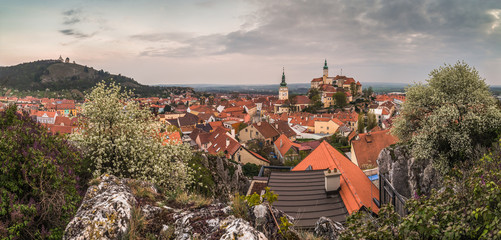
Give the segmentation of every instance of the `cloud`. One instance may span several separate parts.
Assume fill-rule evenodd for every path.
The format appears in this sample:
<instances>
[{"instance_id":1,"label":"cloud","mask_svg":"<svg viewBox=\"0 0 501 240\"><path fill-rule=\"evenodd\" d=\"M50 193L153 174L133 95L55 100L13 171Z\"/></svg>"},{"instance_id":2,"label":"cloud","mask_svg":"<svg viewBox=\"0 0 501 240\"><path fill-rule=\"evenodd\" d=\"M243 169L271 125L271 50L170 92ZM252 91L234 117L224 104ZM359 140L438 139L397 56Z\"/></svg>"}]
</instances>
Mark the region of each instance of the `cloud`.
<instances>
[{"instance_id":1,"label":"cloud","mask_svg":"<svg viewBox=\"0 0 501 240\"><path fill-rule=\"evenodd\" d=\"M271 55L324 55L328 57L362 59L367 62L373 61L394 62L416 62L434 56L454 56L465 53L472 54L481 54L487 51L501 52L499 18L499 10L492 10L501 8L501 2L494 0L481 1L425 0L404 0L400 1L384 0L379 1L365 0L335 1L330 0L316 1L278 1L257 0L251 2L257 5L257 10L247 15L241 29L227 33L218 33L200 36L186 33L155 33L131 36L136 40L162 43L145 49L141 54L146 56L183 57L230 54L235 53L266 56ZM499 34L489 34L495 30Z\"/></svg>"},{"instance_id":2,"label":"cloud","mask_svg":"<svg viewBox=\"0 0 501 240\"><path fill-rule=\"evenodd\" d=\"M95 33L91 34L85 34L75 30L76 29L62 29L64 30L59 30L59 32L65 35L69 36L73 36L77 38L89 38L96 34Z\"/></svg>"},{"instance_id":3,"label":"cloud","mask_svg":"<svg viewBox=\"0 0 501 240\"><path fill-rule=\"evenodd\" d=\"M63 24L66 25L72 25L78 23L82 21L82 17L81 15L82 11L79 9L71 9L62 12L63 16Z\"/></svg>"}]
</instances>

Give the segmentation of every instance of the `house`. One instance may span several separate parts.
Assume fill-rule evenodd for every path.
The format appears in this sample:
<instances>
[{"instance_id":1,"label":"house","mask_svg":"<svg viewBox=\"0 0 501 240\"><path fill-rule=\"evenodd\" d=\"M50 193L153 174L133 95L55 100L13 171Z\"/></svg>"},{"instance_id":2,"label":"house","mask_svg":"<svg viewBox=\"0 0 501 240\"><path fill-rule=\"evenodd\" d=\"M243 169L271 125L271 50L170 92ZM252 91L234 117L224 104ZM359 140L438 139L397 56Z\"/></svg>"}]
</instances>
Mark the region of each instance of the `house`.
<instances>
[{"instance_id":1,"label":"house","mask_svg":"<svg viewBox=\"0 0 501 240\"><path fill-rule=\"evenodd\" d=\"M190 113L186 113L184 116L176 118L177 119L166 119L166 121L170 124L175 126L181 129L183 133L184 134L188 134L192 132L195 127L196 124L198 123L199 119L196 115Z\"/></svg>"},{"instance_id":2,"label":"house","mask_svg":"<svg viewBox=\"0 0 501 240\"><path fill-rule=\"evenodd\" d=\"M283 134L288 138L293 141L296 139L296 133L289 125L287 121L276 121L272 124L276 127L274 128L280 133L278 134Z\"/></svg>"},{"instance_id":3,"label":"house","mask_svg":"<svg viewBox=\"0 0 501 240\"><path fill-rule=\"evenodd\" d=\"M340 174L340 188L339 193L348 212L350 214L357 211L370 208L374 213L378 213L379 209L373 201L373 199L379 200L379 190L369 179L366 175L360 168L324 140L315 150L298 164L292 171L303 171L308 169L315 170L322 170L329 169L333 171L337 169Z\"/></svg>"},{"instance_id":4,"label":"house","mask_svg":"<svg viewBox=\"0 0 501 240\"><path fill-rule=\"evenodd\" d=\"M278 159L283 163L286 161L292 161L300 159L299 150L301 147L301 145L297 143L292 142L286 135L283 134L282 133L274 143L273 145L275 150L274 151L276 154Z\"/></svg>"},{"instance_id":5,"label":"house","mask_svg":"<svg viewBox=\"0 0 501 240\"><path fill-rule=\"evenodd\" d=\"M391 145L396 143L398 139L394 136L390 134L389 130L384 130L380 131L370 132L363 134L359 134L358 139L351 142L351 158L352 162L358 166L363 170L375 168L377 167L376 159L378 158L380 152L385 148Z\"/></svg>"},{"instance_id":6,"label":"house","mask_svg":"<svg viewBox=\"0 0 501 240\"><path fill-rule=\"evenodd\" d=\"M338 129L339 127L343 125L343 123L339 120L335 118L334 119L326 118L315 118L314 127L316 135L317 134L327 134L331 135L335 133Z\"/></svg>"},{"instance_id":7,"label":"house","mask_svg":"<svg viewBox=\"0 0 501 240\"><path fill-rule=\"evenodd\" d=\"M269 166L270 164L269 160L250 150L242 146L237 151L235 155L234 160L243 165L250 163L262 166Z\"/></svg>"},{"instance_id":8,"label":"house","mask_svg":"<svg viewBox=\"0 0 501 240\"><path fill-rule=\"evenodd\" d=\"M233 138L224 128L219 127L211 133L211 134L208 138L209 141L208 146L206 151L210 154L215 154L213 155L222 154L228 159L231 159L235 161L235 154L241 147L240 143Z\"/></svg>"},{"instance_id":9,"label":"house","mask_svg":"<svg viewBox=\"0 0 501 240\"><path fill-rule=\"evenodd\" d=\"M340 175L326 176L323 170L307 171L272 172L267 182L267 186L279 196L277 200L273 204L274 207L293 217L295 221L294 227L305 229L313 229L316 223L320 217L327 217L337 222L344 223L347 217L351 212L347 210L352 208L349 204L356 205L350 201L358 201L352 197L347 200L343 199L343 194L349 191L345 181L341 180L341 187L339 187ZM330 186L336 183L337 179L337 186ZM259 181L253 184L261 184ZM252 191L256 191L254 186Z\"/></svg>"},{"instance_id":10,"label":"house","mask_svg":"<svg viewBox=\"0 0 501 240\"><path fill-rule=\"evenodd\" d=\"M55 120L58 115L58 113L56 112L38 111L36 114L36 120L38 123L47 124L54 124L55 122Z\"/></svg>"},{"instance_id":11,"label":"house","mask_svg":"<svg viewBox=\"0 0 501 240\"><path fill-rule=\"evenodd\" d=\"M251 140L259 139L263 140L269 144L270 144L276 140L279 136L280 135L278 131L271 124L267 122L259 122L250 125L239 131L239 138L241 142L247 142Z\"/></svg>"}]
</instances>

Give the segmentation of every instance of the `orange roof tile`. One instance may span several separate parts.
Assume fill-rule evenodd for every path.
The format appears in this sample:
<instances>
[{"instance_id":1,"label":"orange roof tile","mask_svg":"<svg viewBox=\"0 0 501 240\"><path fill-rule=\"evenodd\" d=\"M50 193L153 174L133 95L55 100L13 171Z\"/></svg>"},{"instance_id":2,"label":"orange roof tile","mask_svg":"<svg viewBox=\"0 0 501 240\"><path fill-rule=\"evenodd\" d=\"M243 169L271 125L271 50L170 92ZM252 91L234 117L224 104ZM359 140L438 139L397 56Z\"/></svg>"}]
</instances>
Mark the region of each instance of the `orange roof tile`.
<instances>
[{"instance_id":1,"label":"orange roof tile","mask_svg":"<svg viewBox=\"0 0 501 240\"><path fill-rule=\"evenodd\" d=\"M363 206L370 208L376 213L378 213L379 209L373 202L373 198L379 199L379 191L376 187L363 172L361 169L325 141L323 141L316 149L295 167L291 171L299 171L306 170L310 165L313 170L328 169L332 170L336 168L340 171L341 175L339 192L348 211L351 215L354 211L358 211Z\"/></svg>"},{"instance_id":2,"label":"orange roof tile","mask_svg":"<svg viewBox=\"0 0 501 240\"><path fill-rule=\"evenodd\" d=\"M377 159L381 150L395 143L399 140L395 136L391 135L388 128L388 130L377 131L363 134L359 134L359 140L352 141L352 146L355 153L358 164L361 169L365 169L377 167L376 159Z\"/></svg>"},{"instance_id":3,"label":"orange roof tile","mask_svg":"<svg viewBox=\"0 0 501 240\"><path fill-rule=\"evenodd\" d=\"M281 134L278 139L274 142L274 144L279 151L281 155L282 156L283 156L288 152L291 147L295 147L299 149L301 146L300 144L292 142L286 135L282 134Z\"/></svg>"}]
</instances>

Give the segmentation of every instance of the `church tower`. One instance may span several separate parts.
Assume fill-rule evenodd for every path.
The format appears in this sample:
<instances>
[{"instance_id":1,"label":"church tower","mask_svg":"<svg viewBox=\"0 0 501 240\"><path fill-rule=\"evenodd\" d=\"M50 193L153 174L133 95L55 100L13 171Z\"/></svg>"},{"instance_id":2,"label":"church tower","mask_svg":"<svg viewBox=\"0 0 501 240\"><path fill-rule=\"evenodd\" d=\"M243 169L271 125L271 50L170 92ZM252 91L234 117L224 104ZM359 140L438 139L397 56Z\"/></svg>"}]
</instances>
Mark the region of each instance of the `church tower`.
<instances>
[{"instance_id":1,"label":"church tower","mask_svg":"<svg viewBox=\"0 0 501 240\"><path fill-rule=\"evenodd\" d=\"M328 68L326 58L324 63L323 70L323 84L326 84L327 83L326 79L327 81L328 75Z\"/></svg>"},{"instance_id":2,"label":"church tower","mask_svg":"<svg viewBox=\"0 0 501 240\"><path fill-rule=\"evenodd\" d=\"M287 83L285 81L285 77L284 70L283 68L282 81L280 84L279 93L279 100L287 100L288 98L289 91L288 90Z\"/></svg>"}]
</instances>

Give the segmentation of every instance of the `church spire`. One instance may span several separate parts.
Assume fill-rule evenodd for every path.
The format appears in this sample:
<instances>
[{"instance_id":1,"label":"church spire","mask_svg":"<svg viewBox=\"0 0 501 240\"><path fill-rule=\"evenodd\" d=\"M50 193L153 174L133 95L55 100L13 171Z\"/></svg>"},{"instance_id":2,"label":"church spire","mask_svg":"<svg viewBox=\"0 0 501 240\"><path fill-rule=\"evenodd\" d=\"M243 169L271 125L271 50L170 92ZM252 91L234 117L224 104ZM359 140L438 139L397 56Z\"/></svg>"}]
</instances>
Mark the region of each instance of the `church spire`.
<instances>
[{"instance_id":1,"label":"church spire","mask_svg":"<svg viewBox=\"0 0 501 240\"><path fill-rule=\"evenodd\" d=\"M327 62L325 58L325 60L323 69L328 69Z\"/></svg>"},{"instance_id":2,"label":"church spire","mask_svg":"<svg viewBox=\"0 0 501 240\"><path fill-rule=\"evenodd\" d=\"M283 67L282 81L280 85L281 86L286 86L287 85L285 81L285 76L284 69Z\"/></svg>"}]
</instances>

